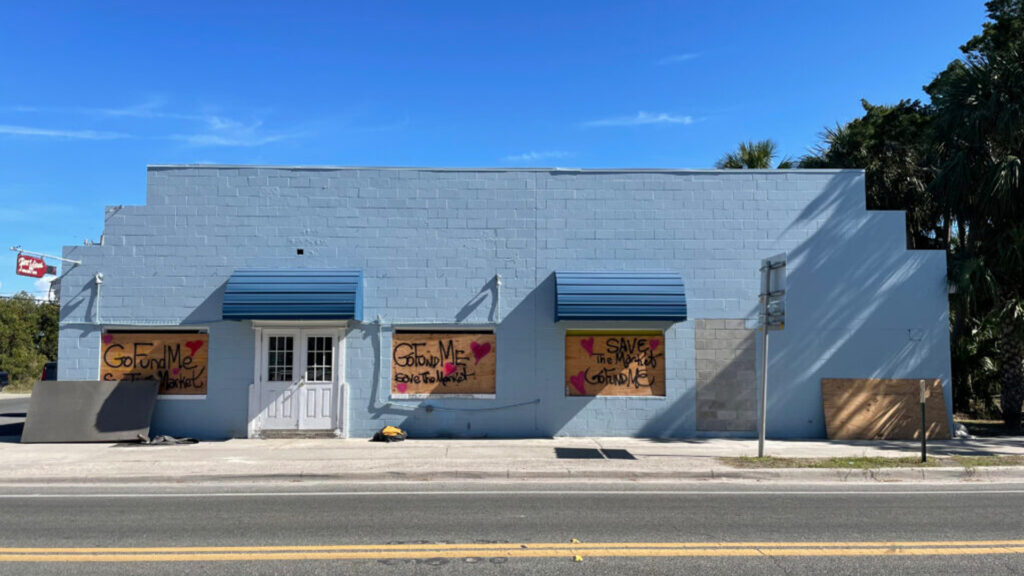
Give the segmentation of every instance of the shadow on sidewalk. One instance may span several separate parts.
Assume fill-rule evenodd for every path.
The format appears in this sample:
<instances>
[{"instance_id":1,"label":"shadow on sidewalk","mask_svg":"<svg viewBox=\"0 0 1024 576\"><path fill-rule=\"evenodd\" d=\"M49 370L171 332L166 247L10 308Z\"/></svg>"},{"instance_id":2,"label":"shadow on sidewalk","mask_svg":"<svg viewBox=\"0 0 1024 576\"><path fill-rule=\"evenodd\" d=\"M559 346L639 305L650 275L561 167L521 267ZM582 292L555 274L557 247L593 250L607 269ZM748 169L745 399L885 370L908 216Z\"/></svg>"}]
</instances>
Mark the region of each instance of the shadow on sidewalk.
<instances>
[{"instance_id":1,"label":"shadow on sidewalk","mask_svg":"<svg viewBox=\"0 0 1024 576\"><path fill-rule=\"evenodd\" d=\"M555 447L555 454L557 459L603 459L626 460L636 460L637 458L627 450L623 449L606 449Z\"/></svg>"}]
</instances>

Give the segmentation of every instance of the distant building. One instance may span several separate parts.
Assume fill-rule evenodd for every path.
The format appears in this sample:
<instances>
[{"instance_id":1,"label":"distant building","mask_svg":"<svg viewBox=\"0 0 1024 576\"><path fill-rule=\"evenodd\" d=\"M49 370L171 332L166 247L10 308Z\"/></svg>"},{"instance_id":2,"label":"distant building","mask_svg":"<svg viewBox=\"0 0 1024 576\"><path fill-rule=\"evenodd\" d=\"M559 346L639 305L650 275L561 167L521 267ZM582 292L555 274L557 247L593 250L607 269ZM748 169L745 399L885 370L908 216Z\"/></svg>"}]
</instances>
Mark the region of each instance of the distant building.
<instances>
[{"instance_id":1,"label":"distant building","mask_svg":"<svg viewBox=\"0 0 1024 576\"><path fill-rule=\"evenodd\" d=\"M61 279L60 379L158 378L162 382L152 432L208 438L251 437L302 431L366 438L386 424L398 425L417 437L641 436L646 437L755 436L761 339L756 337L762 258L784 253L787 259L786 329L770 333L768 437L824 437L822 378L940 378L948 414L951 406L948 316L944 252L906 250L904 212L866 211L862 170L787 170L759 171L344 168L213 166L150 166L146 205L107 208L102 245L65 247L63 257L83 261Z\"/></svg>"}]
</instances>

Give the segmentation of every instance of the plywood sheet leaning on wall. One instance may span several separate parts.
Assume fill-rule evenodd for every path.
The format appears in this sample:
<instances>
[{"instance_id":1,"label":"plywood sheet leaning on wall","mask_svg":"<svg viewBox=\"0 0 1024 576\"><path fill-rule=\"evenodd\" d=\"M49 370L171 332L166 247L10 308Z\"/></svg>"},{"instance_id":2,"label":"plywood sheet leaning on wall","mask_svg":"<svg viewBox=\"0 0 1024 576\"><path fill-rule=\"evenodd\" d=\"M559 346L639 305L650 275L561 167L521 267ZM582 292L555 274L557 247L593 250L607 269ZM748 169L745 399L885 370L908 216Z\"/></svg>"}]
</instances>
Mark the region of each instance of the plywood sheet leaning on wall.
<instances>
[{"instance_id":1,"label":"plywood sheet leaning on wall","mask_svg":"<svg viewBox=\"0 0 1024 576\"><path fill-rule=\"evenodd\" d=\"M463 332L421 332L396 330L392 339L392 366L391 393L393 397L416 397L436 395L487 396L495 395L496 344L495 334L489 331Z\"/></svg>"},{"instance_id":2,"label":"plywood sheet leaning on wall","mask_svg":"<svg viewBox=\"0 0 1024 576\"><path fill-rule=\"evenodd\" d=\"M110 332L102 335L101 373L100 379L106 381L156 380L159 384L159 393L163 395L203 395L207 394L208 366L208 334L172 332Z\"/></svg>"},{"instance_id":3,"label":"plywood sheet leaning on wall","mask_svg":"<svg viewBox=\"0 0 1024 576\"><path fill-rule=\"evenodd\" d=\"M920 403L920 379L822 379L822 393L827 435L828 439L847 440L859 439L880 440L920 439L921 426ZM941 381L937 379L926 379L926 433L928 439L950 439L950 431Z\"/></svg>"},{"instance_id":4,"label":"plywood sheet leaning on wall","mask_svg":"<svg viewBox=\"0 0 1024 576\"><path fill-rule=\"evenodd\" d=\"M565 347L565 384L566 396L664 396L666 392L665 377L665 333L658 331L628 332L597 332L571 331L566 334Z\"/></svg>"}]
</instances>

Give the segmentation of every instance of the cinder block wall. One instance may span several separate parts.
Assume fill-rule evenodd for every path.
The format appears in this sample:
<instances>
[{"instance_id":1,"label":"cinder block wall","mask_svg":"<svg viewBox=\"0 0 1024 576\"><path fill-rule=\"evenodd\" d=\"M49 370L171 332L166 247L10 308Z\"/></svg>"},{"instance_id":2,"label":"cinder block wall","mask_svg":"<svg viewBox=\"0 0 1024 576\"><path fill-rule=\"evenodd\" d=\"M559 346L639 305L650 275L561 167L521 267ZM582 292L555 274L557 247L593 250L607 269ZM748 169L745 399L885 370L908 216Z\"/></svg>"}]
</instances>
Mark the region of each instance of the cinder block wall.
<instances>
[{"instance_id":1,"label":"cinder block wall","mask_svg":"<svg viewBox=\"0 0 1024 576\"><path fill-rule=\"evenodd\" d=\"M754 432L757 423L756 362L755 330L746 327L746 322L741 319L694 319L696 345L695 354L697 377L697 430L703 432Z\"/></svg>"},{"instance_id":2,"label":"cinder block wall","mask_svg":"<svg viewBox=\"0 0 1024 576\"><path fill-rule=\"evenodd\" d=\"M352 436L367 436L384 424L401 425L417 435L486 436L620 435L683 437L698 435L695 319L749 320L756 312L760 259L783 251L790 256L787 330L773 335L770 360L769 434L774 437L822 437L821 377L935 377L943 379L949 403L949 356L944 254L905 251L902 212L866 212L862 171L619 171L382 169L156 166L149 169L146 205L107 208L103 246L66 247L64 256L84 261L63 278L59 376L66 380L98 377L101 327L185 325L210 329L210 391L204 400L160 399L153 431L211 438L246 435L247 391L252 379L253 333L249 323L219 320L224 283L237 267L345 267L365 270L365 324L352 323L346 342L349 429ZM475 324L497 321L497 397L492 400L458 399L394 402L388 398L390 325L406 323ZM665 398L565 398L562 344L567 328L665 328L668 390ZM675 270L686 280L691 321L681 323L554 323L554 270ZM499 302L492 302L486 287L496 273L503 276ZM98 307L92 278L97 271L105 275ZM383 329L369 322L381 315Z\"/></svg>"}]
</instances>

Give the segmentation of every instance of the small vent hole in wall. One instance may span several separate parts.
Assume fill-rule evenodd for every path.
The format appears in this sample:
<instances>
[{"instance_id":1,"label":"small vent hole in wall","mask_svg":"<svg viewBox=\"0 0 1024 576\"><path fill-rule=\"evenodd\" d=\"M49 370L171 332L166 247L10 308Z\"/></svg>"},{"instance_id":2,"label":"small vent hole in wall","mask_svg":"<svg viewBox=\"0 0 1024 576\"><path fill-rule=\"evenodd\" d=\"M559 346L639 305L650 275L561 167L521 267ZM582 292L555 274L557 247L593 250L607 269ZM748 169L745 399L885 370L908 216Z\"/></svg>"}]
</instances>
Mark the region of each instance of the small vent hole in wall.
<instances>
[{"instance_id":1,"label":"small vent hole in wall","mask_svg":"<svg viewBox=\"0 0 1024 576\"><path fill-rule=\"evenodd\" d=\"M296 253L298 255L303 255L304 253L304 249L300 249L302 248L298 249L297 248Z\"/></svg>"}]
</instances>

